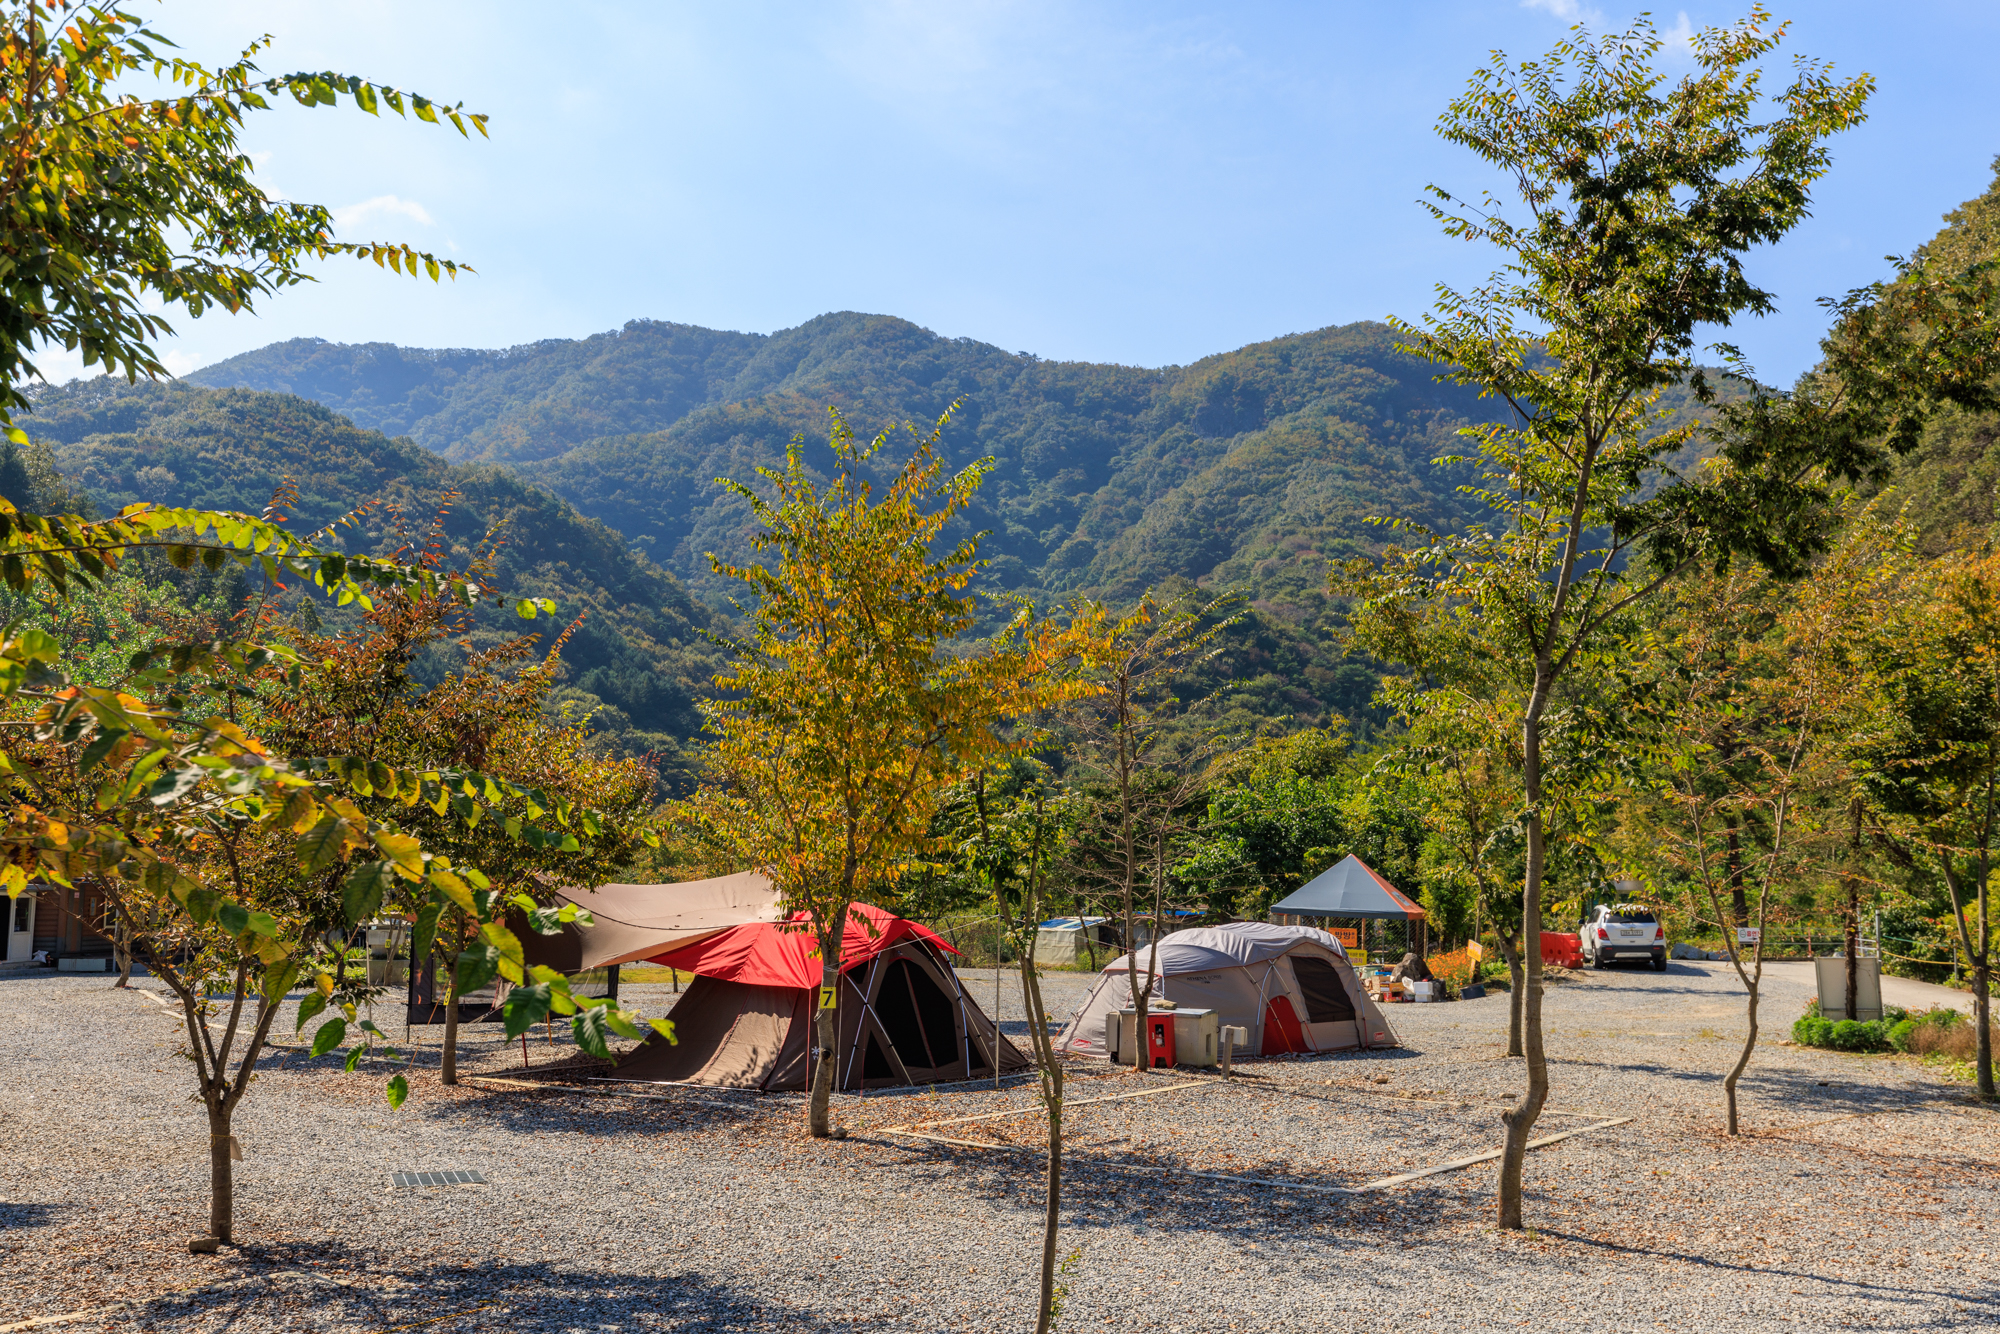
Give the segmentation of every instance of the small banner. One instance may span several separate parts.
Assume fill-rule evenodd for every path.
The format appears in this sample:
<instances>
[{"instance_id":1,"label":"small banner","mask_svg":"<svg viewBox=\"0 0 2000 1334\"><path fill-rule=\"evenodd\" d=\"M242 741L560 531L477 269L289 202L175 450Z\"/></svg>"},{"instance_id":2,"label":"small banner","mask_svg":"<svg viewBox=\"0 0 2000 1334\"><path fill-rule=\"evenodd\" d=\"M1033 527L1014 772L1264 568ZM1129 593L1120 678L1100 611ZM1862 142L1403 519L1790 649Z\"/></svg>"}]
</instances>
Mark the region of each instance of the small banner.
<instances>
[{"instance_id":1,"label":"small banner","mask_svg":"<svg viewBox=\"0 0 2000 1334\"><path fill-rule=\"evenodd\" d=\"M836 1008L837 988L824 986L819 991L819 999L818 1008L822 1010L831 1010Z\"/></svg>"},{"instance_id":2,"label":"small banner","mask_svg":"<svg viewBox=\"0 0 2000 1334\"><path fill-rule=\"evenodd\" d=\"M1328 931L1345 947L1349 949L1359 948L1359 932L1357 928L1333 928Z\"/></svg>"}]
</instances>

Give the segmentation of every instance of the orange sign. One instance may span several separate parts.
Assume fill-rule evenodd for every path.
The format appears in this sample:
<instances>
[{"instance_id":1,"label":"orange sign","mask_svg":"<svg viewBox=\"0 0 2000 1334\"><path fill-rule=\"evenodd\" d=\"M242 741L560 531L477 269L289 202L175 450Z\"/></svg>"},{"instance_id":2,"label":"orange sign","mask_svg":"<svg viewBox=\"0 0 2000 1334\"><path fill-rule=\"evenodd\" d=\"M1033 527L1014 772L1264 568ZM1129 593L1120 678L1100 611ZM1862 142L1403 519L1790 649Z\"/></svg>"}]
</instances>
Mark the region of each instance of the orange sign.
<instances>
[{"instance_id":1,"label":"orange sign","mask_svg":"<svg viewBox=\"0 0 2000 1334\"><path fill-rule=\"evenodd\" d=\"M1345 947L1351 949L1359 948L1359 933L1357 928L1331 928L1328 933L1332 935Z\"/></svg>"}]
</instances>

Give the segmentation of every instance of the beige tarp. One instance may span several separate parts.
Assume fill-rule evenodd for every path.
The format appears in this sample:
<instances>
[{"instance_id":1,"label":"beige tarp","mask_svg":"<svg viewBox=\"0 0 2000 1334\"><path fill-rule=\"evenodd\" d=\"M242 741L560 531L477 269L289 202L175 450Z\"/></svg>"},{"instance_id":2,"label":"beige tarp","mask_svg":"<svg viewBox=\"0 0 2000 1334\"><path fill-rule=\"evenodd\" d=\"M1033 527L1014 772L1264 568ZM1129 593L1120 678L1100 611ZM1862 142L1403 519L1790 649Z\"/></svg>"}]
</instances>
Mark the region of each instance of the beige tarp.
<instances>
[{"instance_id":1,"label":"beige tarp","mask_svg":"<svg viewBox=\"0 0 2000 1334\"><path fill-rule=\"evenodd\" d=\"M570 927L554 937L517 929L531 964L542 964L568 973L646 959L696 942L730 928L752 923L779 921L782 915L774 885L757 871L706 880L654 885L606 884L593 889L563 888L556 894L588 911L596 921L592 927Z\"/></svg>"}]
</instances>

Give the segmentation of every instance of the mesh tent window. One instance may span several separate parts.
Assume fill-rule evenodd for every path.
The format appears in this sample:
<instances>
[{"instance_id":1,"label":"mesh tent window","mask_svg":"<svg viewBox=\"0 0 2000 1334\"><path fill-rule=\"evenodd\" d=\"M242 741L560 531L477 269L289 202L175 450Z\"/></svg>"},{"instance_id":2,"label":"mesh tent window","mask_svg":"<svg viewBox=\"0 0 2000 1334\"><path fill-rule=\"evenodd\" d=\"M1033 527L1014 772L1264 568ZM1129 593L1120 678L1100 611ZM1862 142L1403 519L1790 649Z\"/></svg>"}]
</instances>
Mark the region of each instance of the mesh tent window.
<instances>
[{"instance_id":1,"label":"mesh tent window","mask_svg":"<svg viewBox=\"0 0 2000 1334\"><path fill-rule=\"evenodd\" d=\"M1351 998L1337 970L1324 959L1295 955L1290 960L1295 979L1306 1006L1308 1023L1352 1021L1356 1016Z\"/></svg>"}]
</instances>

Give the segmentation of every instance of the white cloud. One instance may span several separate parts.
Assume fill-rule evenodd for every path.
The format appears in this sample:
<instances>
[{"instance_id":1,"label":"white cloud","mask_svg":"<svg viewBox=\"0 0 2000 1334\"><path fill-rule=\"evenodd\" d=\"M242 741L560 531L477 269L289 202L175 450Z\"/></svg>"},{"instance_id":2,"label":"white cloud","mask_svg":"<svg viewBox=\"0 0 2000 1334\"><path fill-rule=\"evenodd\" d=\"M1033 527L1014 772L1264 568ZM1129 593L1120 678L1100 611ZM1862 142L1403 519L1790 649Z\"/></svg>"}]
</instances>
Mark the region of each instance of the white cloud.
<instances>
[{"instance_id":1,"label":"white cloud","mask_svg":"<svg viewBox=\"0 0 2000 1334\"><path fill-rule=\"evenodd\" d=\"M1662 55L1692 61L1695 55L1694 34L1687 11L1679 11L1675 25L1658 33L1663 43Z\"/></svg>"},{"instance_id":2,"label":"white cloud","mask_svg":"<svg viewBox=\"0 0 2000 1334\"><path fill-rule=\"evenodd\" d=\"M1584 8L1577 0L1522 0L1522 8L1543 10L1558 18L1573 19L1583 18L1589 20L1596 18L1598 12Z\"/></svg>"},{"instance_id":3,"label":"white cloud","mask_svg":"<svg viewBox=\"0 0 2000 1334\"><path fill-rule=\"evenodd\" d=\"M383 195L358 203L336 207L330 210L337 229L342 233L389 218L401 218L425 226L432 225L434 220L420 203L393 195Z\"/></svg>"}]
</instances>

